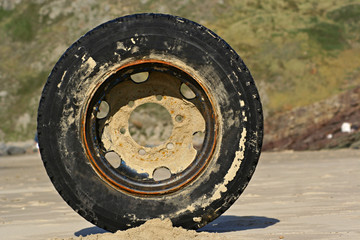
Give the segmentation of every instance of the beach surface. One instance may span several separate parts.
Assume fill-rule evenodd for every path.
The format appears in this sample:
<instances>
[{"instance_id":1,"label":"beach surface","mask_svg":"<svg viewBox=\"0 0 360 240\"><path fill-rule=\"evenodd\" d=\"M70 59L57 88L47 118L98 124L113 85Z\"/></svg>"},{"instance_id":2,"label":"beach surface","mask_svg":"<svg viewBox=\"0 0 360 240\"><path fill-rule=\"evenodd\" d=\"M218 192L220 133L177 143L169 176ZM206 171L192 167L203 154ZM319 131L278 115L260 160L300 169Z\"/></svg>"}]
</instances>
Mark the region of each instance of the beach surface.
<instances>
[{"instance_id":1,"label":"beach surface","mask_svg":"<svg viewBox=\"0 0 360 240\"><path fill-rule=\"evenodd\" d=\"M189 231L179 228L172 228L169 222L163 224L164 231L154 231L160 222L149 223L141 229L124 231L118 235L108 233L83 219L66 204L55 190L47 176L39 154L0 157L0 233L1 239L13 240L48 239L77 239L81 236L85 239L101 239L105 240L116 239L143 239L144 233L153 234L147 239L235 239L239 240L282 239L302 240L307 239L325 240L340 239L360 239L360 150L332 150L334 151L280 152L266 152L262 155L253 178L244 192L231 208L217 219L198 231Z\"/></svg>"}]
</instances>

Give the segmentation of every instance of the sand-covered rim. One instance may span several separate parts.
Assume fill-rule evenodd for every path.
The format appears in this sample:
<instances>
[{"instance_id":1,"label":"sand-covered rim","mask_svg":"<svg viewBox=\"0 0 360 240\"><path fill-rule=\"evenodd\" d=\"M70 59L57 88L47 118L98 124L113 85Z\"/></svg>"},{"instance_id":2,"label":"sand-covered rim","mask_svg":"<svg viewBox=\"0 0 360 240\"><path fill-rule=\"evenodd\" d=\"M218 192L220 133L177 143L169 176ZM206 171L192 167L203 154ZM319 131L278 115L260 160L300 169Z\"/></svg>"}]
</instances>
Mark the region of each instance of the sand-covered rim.
<instances>
[{"instance_id":1,"label":"sand-covered rim","mask_svg":"<svg viewBox=\"0 0 360 240\"><path fill-rule=\"evenodd\" d=\"M129 229L125 231L118 231L115 233L108 233L96 234L85 236L66 238L54 238L51 240L150 240L166 240L170 239L175 240L187 240L191 239L202 240L225 240L229 239L219 233L197 232L194 230L187 230L183 228L179 227L174 227L170 219L153 219L148 221L142 225L138 227Z\"/></svg>"}]
</instances>

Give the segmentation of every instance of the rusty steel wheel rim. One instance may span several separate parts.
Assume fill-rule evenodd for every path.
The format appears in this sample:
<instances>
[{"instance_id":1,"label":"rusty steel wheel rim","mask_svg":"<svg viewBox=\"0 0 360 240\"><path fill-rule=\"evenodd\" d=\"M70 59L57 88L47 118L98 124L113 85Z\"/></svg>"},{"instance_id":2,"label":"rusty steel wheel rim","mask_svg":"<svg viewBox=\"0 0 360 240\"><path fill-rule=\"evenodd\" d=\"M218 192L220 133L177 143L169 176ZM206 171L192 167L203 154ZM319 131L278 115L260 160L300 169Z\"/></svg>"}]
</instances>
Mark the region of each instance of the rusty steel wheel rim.
<instances>
[{"instance_id":1,"label":"rusty steel wheel rim","mask_svg":"<svg viewBox=\"0 0 360 240\"><path fill-rule=\"evenodd\" d=\"M102 179L114 188L131 194L150 195L162 195L176 191L196 180L206 167L211 159L216 145L218 126L215 108L210 94L196 76L192 76L179 67L171 63L157 60L141 60L119 67L116 72L104 78L92 92L88 98L82 114L81 130L83 143L88 158L93 168ZM134 111L145 104L154 104L166 109L170 115L173 127L170 136L159 144L154 146L145 146L135 141L129 130L129 119ZM201 144L196 150L193 143L194 133L200 132L204 135ZM116 159L119 164L113 164L111 159Z\"/></svg>"}]
</instances>

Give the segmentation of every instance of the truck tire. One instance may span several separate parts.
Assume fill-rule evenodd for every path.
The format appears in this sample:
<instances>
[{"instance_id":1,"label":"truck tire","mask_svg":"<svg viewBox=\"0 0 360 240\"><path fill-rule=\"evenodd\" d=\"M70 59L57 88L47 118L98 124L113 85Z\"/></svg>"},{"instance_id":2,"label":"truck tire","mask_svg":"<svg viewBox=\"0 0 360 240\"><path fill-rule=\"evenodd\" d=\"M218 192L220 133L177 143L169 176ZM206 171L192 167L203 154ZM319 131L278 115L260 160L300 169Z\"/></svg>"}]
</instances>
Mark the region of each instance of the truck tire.
<instances>
[{"instance_id":1,"label":"truck tire","mask_svg":"<svg viewBox=\"0 0 360 240\"><path fill-rule=\"evenodd\" d=\"M198 229L218 217L233 204L243 191L252 177L260 155L263 133L263 119L261 103L254 81L248 69L234 50L216 34L203 26L183 18L160 14L136 14L115 19L99 26L87 33L66 50L54 67L43 90L38 112L38 134L41 156L48 175L59 194L77 213L95 225L112 232L138 226L152 218L170 218L174 225L190 229ZM145 145L134 138L130 118L135 110L146 104L159 107L170 119L170 134L159 142ZM194 137L198 132L200 137L195 144Z\"/></svg>"}]
</instances>

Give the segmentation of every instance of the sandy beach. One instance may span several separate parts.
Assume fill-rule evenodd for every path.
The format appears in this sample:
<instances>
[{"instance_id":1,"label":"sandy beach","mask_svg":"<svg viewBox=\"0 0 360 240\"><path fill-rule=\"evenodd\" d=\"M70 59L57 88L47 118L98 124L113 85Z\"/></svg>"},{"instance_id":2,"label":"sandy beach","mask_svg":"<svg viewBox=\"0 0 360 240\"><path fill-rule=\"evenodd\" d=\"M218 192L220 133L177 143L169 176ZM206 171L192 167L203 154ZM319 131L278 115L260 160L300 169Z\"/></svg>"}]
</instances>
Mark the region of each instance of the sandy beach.
<instances>
[{"instance_id":1,"label":"sandy beach","mask_svg":"<svg viewBox=\"0 0 360 240\"><path fill-rule=\"evenodd\" d=\"M94 234L103 234L105 231L89 223L72 210L61 198L55 190L47 176L41 160L38 154L4 157L0 157L0 233L1 239L13 240L48 239L76 239L80 236L88 236L82 239L142 239L140 232L149 231L153 234L150 239L203 239L199 236L209 239L238 239L242 240L269 239L290 239L294 240L313 239L360 239L360 150L338 150L336 151L297 152L283 152L263 153L254 176L246 190L233 206L220 217L196 233L174 228L169 225L164 226L165 231L154 231L148 226L147 230L122 233L121 237L110 234L89 237Z\"/></svg>"}]
</instances>

